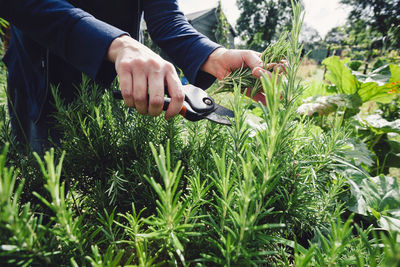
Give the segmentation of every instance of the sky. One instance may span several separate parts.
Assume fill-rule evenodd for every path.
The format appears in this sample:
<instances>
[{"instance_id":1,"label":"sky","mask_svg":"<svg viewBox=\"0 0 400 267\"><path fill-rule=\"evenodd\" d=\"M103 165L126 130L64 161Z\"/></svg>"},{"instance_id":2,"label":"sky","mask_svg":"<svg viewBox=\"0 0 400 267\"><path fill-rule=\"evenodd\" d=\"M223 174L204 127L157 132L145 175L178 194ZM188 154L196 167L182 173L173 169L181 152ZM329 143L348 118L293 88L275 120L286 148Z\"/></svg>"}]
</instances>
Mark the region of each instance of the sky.
<instances>
[{"instance_id":1,"label":"sky","mask_svg":"<svg viewBox=\"0 0 400 267\"><path fill-rule=\"evenodd\" d=\"M339 0L303 0L305 5L305 23L310 26L316 29L323 38L330 29L340 25L344 25L349 11L347 8L339 4ZM218 0L178 0L181 9L185 14L190 13L214 7L217 5ZM240 14L236 4L236 0L221 0L223 10L229 21L233 26Z\"/></svg>"}]
</instances>

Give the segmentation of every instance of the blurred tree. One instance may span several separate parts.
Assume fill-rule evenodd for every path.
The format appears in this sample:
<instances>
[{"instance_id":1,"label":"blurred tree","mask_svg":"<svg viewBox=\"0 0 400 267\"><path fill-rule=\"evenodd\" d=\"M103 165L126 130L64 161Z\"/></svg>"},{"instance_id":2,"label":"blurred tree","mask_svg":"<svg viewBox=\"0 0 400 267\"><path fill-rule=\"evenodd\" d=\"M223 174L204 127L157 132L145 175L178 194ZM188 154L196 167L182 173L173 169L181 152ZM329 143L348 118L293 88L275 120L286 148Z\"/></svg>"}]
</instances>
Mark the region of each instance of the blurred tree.
<instances>
[{"instance_id":1,"label":"blurred tree","mask_svg":"<svg viewBox=\"0 0 400 267\"><path fill-rule=\"evenodd\" d=\"M344 42L347 37L346 29L343 27L339 26L331 29L326 35L324 40L327 44L336 46L340 46L344 44Z\"/></svg>"},{"instance_id":2,"label":"blurred tree","mask_svg":"<svg viewBox=\"0 0 400 267\"><path fill-rule=\"evenodd\" d=\"M300 41L303 45L304 49L309 50L310 50L321 44L322 39L320 35L316 29L304 23L300 38Z\"/></svg>"},{"instance_id":3,"label":"blurred tree","mask_svg":"<svg viewBox=\"0 0 400 267\"><path fill-rule=\"evenodd\" d=\"M271 41L277 40L280 33L284 30L290 30L290 17L292 10L291 1L283 0L237 0L238 7L241 13L237 23L237 30L242 40L246 41L246 46L252 49L260 51L264 50ZM298 3L298 0L293 1Z\"/></svg>"},{"instance_id":4,"label":"blurred tree","mask_svg":"<svg viewBox=\"0 0 400 267\"><path fill-rule=\"evenodd\" d=\"M324 39L325 44L326 42L327 52L326 57L328 57L331 55L331 51L333 51L333 55L335 55L337 51L341 49L345 43L347 36L346 28L341 26L339 26L331 29L326 35Z\"/></svg>"},{"instance_id":5,"label":"blurred tree","mask_svg":"<svg viewBox=\"0 0 400 267\"><path fill-rule=\"evenodd\" d=\"M380 44L380 48L400 48L400 0L341 0L341 3L353 7L348 18L353 27L354 26L360 25L360 21L364 21L365 25L371 27L371 31L379 32L380 36L380 40L375 40L375 46ZM366 28L358 27L359 33L364 32Z\"/></svg>"},{"instance_id":6,"label":"blurred tree","mask_svg":"<svg viewBox=\"0 0 400 267\"><path fill-rule=\"evenodd\" d=\"M223 11L222 12L221 0L219 0L218 3L217 10L216 8L217 23L214 30L216 39L218 43L228 48L231 46L229 37L230 31L230 27L231 27Z\"/></svg>"},{"instance_id":7,"label":"blurred tree","mask_svg":"<svg viewBox=\"0 0 400 267\"><path fill-rule=\"evenodd\" d=\"M320 35L316 29L304 23L302 31L300 37L300 41L303 46L303 55L304 55L308 54L308 58L312 59L318 62L320 62L324 59L326 55L324 43Z\"/></svg>"}]
</instances>

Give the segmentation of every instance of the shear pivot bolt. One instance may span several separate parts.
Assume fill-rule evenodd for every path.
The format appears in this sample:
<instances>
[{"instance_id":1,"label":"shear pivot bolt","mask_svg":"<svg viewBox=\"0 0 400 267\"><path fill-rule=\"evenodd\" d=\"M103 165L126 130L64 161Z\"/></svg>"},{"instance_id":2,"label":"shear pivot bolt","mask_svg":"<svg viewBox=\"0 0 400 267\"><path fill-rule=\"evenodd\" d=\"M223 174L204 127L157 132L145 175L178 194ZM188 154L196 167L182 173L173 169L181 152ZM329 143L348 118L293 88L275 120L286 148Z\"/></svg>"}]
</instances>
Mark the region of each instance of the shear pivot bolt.
<instances>
[{"instance_id":1,"label":"shear pivot bolt","mask_svg":"<svg viewBox=\"0 0 400 267\"><path fill-rule=\"evenodd\" d=\"M208 98L204 98L203 101L206 105L211 105L212 104L212 100Z\"/></svg>"}]
</instances>

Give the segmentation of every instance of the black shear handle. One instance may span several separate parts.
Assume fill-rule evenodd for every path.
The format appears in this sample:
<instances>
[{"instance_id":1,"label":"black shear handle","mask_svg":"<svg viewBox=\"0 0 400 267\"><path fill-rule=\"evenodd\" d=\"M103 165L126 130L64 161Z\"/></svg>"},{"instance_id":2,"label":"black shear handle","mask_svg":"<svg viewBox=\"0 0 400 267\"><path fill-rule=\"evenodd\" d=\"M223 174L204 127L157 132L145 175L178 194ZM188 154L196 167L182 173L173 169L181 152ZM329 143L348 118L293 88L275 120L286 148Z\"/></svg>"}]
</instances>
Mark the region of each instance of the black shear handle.
<instances>
[{"instance_id":1,"label":"black shear handle","mask_svg":"<svg viewBox=\"0 0 400 267\"><path fill-rule=\"evenodd\" d=\"M188 84L189 85L183 85L183 90L185 94L185 102L187 102L190 106L193 111L197 112L202 114L212 112L215 108L215 103L213 99L202 89L192 85ZM113 91L114 98L123 100L122 96L121 91L117 90ZM165 87L165 93L168 97L169 96L167 87Z\"/></svg>"},{"instance_id":2,"label":"black shear handle","mask_svg":"<svg viewBox=\"0 0 400 267\"><path fill-rule=\"evenodd\" d=\"M192 109L188 102L185 101L183 106L179 113L180 114L187 119L191 121L197 121L203 119L203 117ZM123 100L122 94L121 91L117 90L114 90L113 93L113 97L116 99ZM171 99L166 97L167 98L164 98L163 110L165 111L167 110L170 103Z\"/></svg>"},{"instance_id":3,"label":"black shear handle","mask_svg":"<svg viewBox=\"0 0 400 267\"><path fill-rule=\"evenodd\" d=\"M113 92L113 96L114 98L119 100L123 100L122 94L120 90L114 90ZM164 98L164 102L163 109L165 111L167 110L170 102L170 99L168 98Z\"/></svg>"}]
</instances>

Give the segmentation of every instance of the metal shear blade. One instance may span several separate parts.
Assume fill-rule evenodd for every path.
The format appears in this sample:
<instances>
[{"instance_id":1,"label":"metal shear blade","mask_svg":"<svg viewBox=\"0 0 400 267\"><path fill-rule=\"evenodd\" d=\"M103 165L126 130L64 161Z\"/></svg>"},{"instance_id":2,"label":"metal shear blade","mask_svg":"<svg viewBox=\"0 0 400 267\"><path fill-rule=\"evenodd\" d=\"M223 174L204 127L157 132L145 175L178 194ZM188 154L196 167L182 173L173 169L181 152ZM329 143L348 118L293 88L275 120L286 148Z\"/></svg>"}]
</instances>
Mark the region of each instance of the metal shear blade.
<instances>
[{"instance_id":1,"label":"metal shear blade","mask_svg":"<svg viewBox=\"0 0 400 267\"><path fill-rule=\"evenodd\" d=\"M205 116L205 118L211 121L219 124L231 126L233 124L226 118L221 116L214 112L211 113Z\"/></svg>"}]
</instances>

